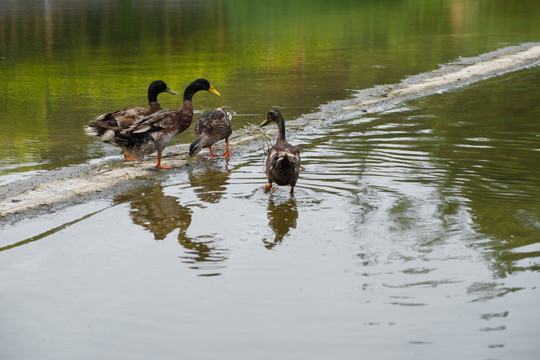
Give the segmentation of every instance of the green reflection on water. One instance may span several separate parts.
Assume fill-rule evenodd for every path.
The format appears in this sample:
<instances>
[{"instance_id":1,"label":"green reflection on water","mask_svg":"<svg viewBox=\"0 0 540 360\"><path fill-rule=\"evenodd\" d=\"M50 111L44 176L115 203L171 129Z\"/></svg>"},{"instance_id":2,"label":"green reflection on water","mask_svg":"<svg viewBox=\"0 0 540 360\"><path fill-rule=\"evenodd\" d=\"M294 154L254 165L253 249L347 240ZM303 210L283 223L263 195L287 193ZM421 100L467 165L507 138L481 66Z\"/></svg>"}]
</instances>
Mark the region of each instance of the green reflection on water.
<instances>
[{"instance_id":1,"label":"green reflection on water","mask_svg":"<svg viewBox=\"0 0 540 360\"><path fill-rule=\"evenodd\" d=\"M430 155L430 169L424 169L425 175L434 175L428 182L437 185L442 201L438 206L438 211L443 227L448 231L461 231L470 226L476 235L468 240L473 244L484 248L489 259L499 276L522 270L538 270L538 263L534 260L539 254L537 245L540 232L540 122L540 93L537 88L540 81L540 68L533 68L476 84L466 89L447 94L436 95L408 104L414 109L410 112L385 115L382 119L385 124L402 120L402 125L413 124L411 135L411 148ZM463 209L469 214L470 220L460 214ZM411 212L400 212L404 217ZM430 131L416 131L423 128Z\"/></svg>"},{"instance_id":2,"label":"green reflection on water","mask_svg":"<svg viewBox=\"0 0 540 360\"><path fill-rule=\"evenodd\" d=\"M540 231L540 138L540 125L537 120L540 116L540 94L537 87L540 82L540 67L497 78L474 86L465 91L446 96L436 96L425 103L431 113L436 115L434 135L443 140L433 148L434 156L443 161L446 168L445 195L460 195L467 199L475 229L490 240L484 244L496 253L494 265L501 275L521 269L539 269L533 262L520 263L518 259L534 257L540 253L521 248L538 242Z\"/></svg>"},{"instance_id":3,"label":"green reflection on water","mask_svg":"<svg viewBox=\"0 0 540 360\"><path fill-rule=\"evenodd\" d=\"M460 0L436 1L256 1L104 1L24 0L0 3L0 169L0 173L59 167L118 152L84 135L81 127L100 113L130 106L146 105L146 88L152 80L161 79L180 92L192 79L206 76L224 96L218 98L196 95L195 108L202 111L226 104L239 114L234 126L242 127L247 121L255 121L271 107L281 107L289 119L310 111L322 103L347 96L349 89L370 87L375 84L396 82L406 76L435 68L438 64L460 56L474 55L506 45L538 40L540 26L534 13L540 13L540 4L535 1L502 1L476 2ZM179 107L179 100L162 96L160 101L165 109ZM192 136L189 130L175 141L189 142Z\"/></svg>"}]
</instances>

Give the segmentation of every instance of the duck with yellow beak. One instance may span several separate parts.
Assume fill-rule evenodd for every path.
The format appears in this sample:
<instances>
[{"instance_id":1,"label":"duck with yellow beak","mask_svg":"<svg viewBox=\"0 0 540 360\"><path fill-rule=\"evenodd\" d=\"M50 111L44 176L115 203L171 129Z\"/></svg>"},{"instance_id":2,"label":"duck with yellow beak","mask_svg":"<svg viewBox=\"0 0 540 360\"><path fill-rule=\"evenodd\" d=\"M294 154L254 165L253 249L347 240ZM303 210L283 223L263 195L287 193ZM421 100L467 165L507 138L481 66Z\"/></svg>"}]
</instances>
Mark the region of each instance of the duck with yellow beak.
<instances>
[{"instance_id":1,"label":"duck with yellow beak","mask_svg":"<svg viewBox=\"0 0 540 360\"><path fill-rule=\"evenodd\" d=\"M125 149L127 155L136 159L140 159L147 155L157 151L158 158L156 168L161 169L171 169L171 167L161 164L162 152L174 136L186 130L191 124L193 120L193 110L192 99L195 93L202 90L208 91L220 97L220 93L212 86L208 80L201 78L195 80L186 87L183 97L182 105L178 111L160 111L143 118L127 129L115 133L114 141Z\"/></svg>"}]
</instances>

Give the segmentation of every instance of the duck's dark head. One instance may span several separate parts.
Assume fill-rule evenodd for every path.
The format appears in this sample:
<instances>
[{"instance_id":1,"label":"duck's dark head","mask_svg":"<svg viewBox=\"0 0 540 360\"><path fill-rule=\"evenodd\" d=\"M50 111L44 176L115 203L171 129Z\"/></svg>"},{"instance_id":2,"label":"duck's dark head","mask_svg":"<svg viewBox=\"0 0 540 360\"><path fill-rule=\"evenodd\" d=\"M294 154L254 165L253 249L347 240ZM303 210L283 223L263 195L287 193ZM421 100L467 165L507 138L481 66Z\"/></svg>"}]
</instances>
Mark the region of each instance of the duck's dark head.
<instances>
[{"instance_id":1,"label":"duck's dark head","mask_svg":"<svg viewBox=\"0 0 540 360\"><path fill-rule=\"evenodd\" d=\"M186 89L184 93L184 100L191 100L194 94L199 91L203 90L208 91L220 97L220 93L211 85L209 81L203 78L199 78L190 83Z\"/></svg>"},{"instance_id":2,"label":"duck's dark head","mask_svg":"<svg viewBox=\"0 0 540 360\"><path fill-rule=\"evenodd\" d=\"M190 145L189 154L190 158L193 159L193 157L197 155L202 149L201 139L199 138L198 138Z\"/></svg>"},{"instance_id":3,"label":"duck's dark head","mask_svg":"<svg viewBox=\"0 0 540 360\"><path fill-rule=\"evenodd\" d=\"M148 89L148 96L151 101L157 101L157 95L163 92L167 92L174 95L178 95L178 93L177 92L170 89L165 82L160 80L156 80L151 83Z\"/></svg>"},{"instance_id":4,"label":"duck's dark head","mask_svg":"<svg viewBox=\"0 0 540 360\"><path fill-rule=\"evenodd\" d=\"M271 109L267 114L266 119L262 122L260 126L264 126L268 125L272 121L277 123L280 122L284 122L283 117L280 111L276 109Z\"/></svg>"}]
</instances>

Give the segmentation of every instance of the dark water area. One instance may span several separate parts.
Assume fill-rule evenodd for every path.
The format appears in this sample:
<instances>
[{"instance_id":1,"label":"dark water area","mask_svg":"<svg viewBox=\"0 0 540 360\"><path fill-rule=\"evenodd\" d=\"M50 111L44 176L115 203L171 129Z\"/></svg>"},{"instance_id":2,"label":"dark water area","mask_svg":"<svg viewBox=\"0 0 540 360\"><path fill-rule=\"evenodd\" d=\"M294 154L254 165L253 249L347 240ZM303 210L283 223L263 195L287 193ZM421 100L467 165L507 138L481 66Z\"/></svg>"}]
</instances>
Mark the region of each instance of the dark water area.
<instances>
[{"instance_id":1,"label":"dark water area","mask_svg":"<svg viewBox=\"0 0 540 360\"><path fill-rule=\"evenodd\" d=\"M412 100L381 112L351 115L344 113L314 121L301 130L288 131L288 139L301 151L303 167L293 198L285 185L264 192L264 141L233 147L231 162L201 160L110 198L106 196L0 226L0 359L277 359L433 359L536 359L538 352L540 240L540 67L534 67L486 80L461 89ZM69 1L10 1L0 4L1 89L0 154L2 183L57 168L119 155L117 150L83 135L82 126L98 113L134 104L145 105L146 84L158 76L177 91L194 77L207 76L223 96L197 93L194 105L199 112L226 104L235 110L234 129L262 121L268 108L280 107L287 120L297 119L330 101L348 98L354 90L401 80L406 76L437 68L437 64L526 41L538 41L537 2L481 1L246 2L242 1L83 2ZM179 99L165 93L158 98L164 107L175 107ZM191 131L175 141L191 142Z\"/></svg>"}]
</instances>

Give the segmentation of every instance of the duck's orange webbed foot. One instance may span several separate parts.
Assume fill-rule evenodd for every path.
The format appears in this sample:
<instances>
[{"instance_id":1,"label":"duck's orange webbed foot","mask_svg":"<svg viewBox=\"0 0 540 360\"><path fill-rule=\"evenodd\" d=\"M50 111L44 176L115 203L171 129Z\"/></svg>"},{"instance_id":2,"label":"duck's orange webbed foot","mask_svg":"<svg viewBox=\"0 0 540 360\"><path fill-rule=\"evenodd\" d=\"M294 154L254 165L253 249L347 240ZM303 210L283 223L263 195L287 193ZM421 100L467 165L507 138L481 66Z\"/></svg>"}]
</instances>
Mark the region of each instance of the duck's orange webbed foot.
<instances>
[{"instance_id":1,"label":"duck's orange webbed foot","mask_svg":"<svg viewBox=\"0 0 540 360\"><path fill-rule=\"evenodd\" d=\"M211 146L209 147L210 155L206 155L205 158L209 159L213 159L213 158L217 157L213 152Z\"/></svg>"},{"instance_id":2,"label":"duck's orange webbed foot","mask_svg":"<svg viewBox=\"0 0 540 360\"><path fill-rule=\"evenodd\" d=\"M229 142L228 138L224 141L226 141L226 152L220 156L228 160L232 159L231 158L231 155L229 147Z\"/></svg>"},{"instance_id":3,"label":"duck's orange webbed foot","mask_svg":"<svg viewBox=\"0 0 540 360\"><path fill-rule=\"evenodd\" d=\"M272 188L272 184L270 183L266 183L264 187L266 191L270 190Z\"/></svg>"},{"instance_id":4,"label":"duck's orange webbed foot","mask_svg":"<svg viewBox=\"0 0 540 360\"><path fill-rule=\"evenodd\" d=\"M161 160L162 156L161 152L158 152L158 161L155 167L158 169L166 169L164 170L172 169L172 167L164 165L161 164Z\"/></svg>"},{"instance_id":5,"label":"duck's orange webbed foot","mask_svg":"<svg viewBox=\"0 0 540 360\"><path fill-rule=\"evenodd\" d=\"M125 161L134 161L139 159L132 157L127 154L125 150L123 150L123 154L125 159Z\"/></svg>"},{"instance_id":6,"label":"duck's orange webbed foot","mask_svg":"<svg viewBox=\"0 0 540 360\"><path fill-rule=\"evenodd\" d=\"M220 156L228 160L232 159L231 158L231 156L230 152L226 151L228 152L226 152Z\"/></svg>"}]
</instances>

